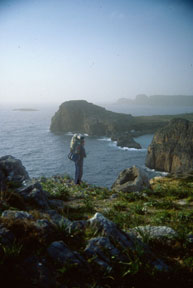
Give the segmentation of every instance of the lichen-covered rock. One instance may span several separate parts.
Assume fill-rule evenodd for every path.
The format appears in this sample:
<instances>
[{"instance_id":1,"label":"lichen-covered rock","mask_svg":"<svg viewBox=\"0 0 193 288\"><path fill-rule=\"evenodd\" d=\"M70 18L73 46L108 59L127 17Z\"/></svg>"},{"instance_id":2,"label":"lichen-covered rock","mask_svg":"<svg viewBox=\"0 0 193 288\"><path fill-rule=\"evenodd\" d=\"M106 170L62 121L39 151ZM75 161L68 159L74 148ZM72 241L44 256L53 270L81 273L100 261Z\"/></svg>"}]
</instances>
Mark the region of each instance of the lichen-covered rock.
<instances>
[{"instance_id":1,"label":"lichen-covered rock","mask_svg":"<svg viewBox=\"0 0 193 288\"><path fill-rule=\"evenodd\" d=\"M94 256L94 260L93 261L103 268L105 270L107 269L108 271L112 270L112 266L111 268L112 263L112 259L118 261L128 260L120 253L120 252L111 242L108 237L96 237L98 238L93 238L90 240L89 240L88 244L85 249L85 254L86 252L87 257L93 258Z\"/></svg>"},{"instance_id":2,"label":"lichen-covered rock","mask_svg":"<svg viewBox=\"0 0 193 288\"><path fill-rule=\"evenodd\" d=\"M53 210L47 210L46 212L50 217L52 221L54 224L63 228L64 228L64 230L68 231L70 226L71 226L72 222L73 221L71 221L58 213L57 211Z\"/></svg>"},{"instance_id":3,"label":"lichen-covered rock","mask_svg":"<svg viewBox=\"0 0 193 288\"><path fill-rule=\"evenodd\" d=\"M161 260L154 255L146 244L145 244L132 233L126 233L118 228L115 223L106 218L100 213L96 213L92 218L88 220L91 226L91 227L95 228L102 237L91 239L86 249L87 254L91 255L96 257L96 262L104 268L111 269L110 263L112 262L110 260L112 256L117 258L118 261L124 259L124 261L129 261L130 257L129 254L136 253L140 250L143 255L143 261L148 262L151 266L157 270L162 271L168 271L168 266ZM115 247L114 243L118 244L118 248Z\"/></svg>"},{"instance_id":4,"label":"lichen-covered rock","mask_svg":"<svg viewBox=\"0 0 193 288\"><path fill-rule=\"evenodd\" d=\"M134 166L126 169L125 169L121 172L116 180L112 186L112 190L113 189L117 191L128 192L132 192L141 191L150 187L148 176L144 169Z\"/></svg>"},{"instance_id":5,"label":"lichen-covered rock","mask_svg":"<svg viewBox=\"0 0 193 288\"><path fill-rule=\"evenodd\" d=\"M96 213L93 217L88 220L89 225L94 228L103 236L108 237L112 237L114 240L119 242L122 247L127 248L125 247L133 248L134 246L132 239L125 233L119 229L118 229L117 225L105 217L100 213Z\"/></svg>"},{"instance_id":6,"label":"lichen-covered rock","mask_svg":"<svg viewBox=\"0 0 193 288\"><path fill-rule=\"evenodd\" d=\"M6 210L2 213L1 217L10 218L18 219L22 219L33 220L33 216L27 212L25 211L20 211L10 210Z\"/></svg>"},{"instance_id":7,"label":"lichen-covered rock","mask_svg":"<svg viewBox=\"0 0 193 288\"><path fill-rule=\"evenodd\" d=\"M177 237L177 235L176 231L169 227L165 226L152 226L148 225L146 226L139 226L129 230L130 232L141 239L144 237L151 239L159 239L157 240L164 239L173 239Z\"/></svg>"},{"instance_id":8,"label":"lichen-covered rock","mask_svg":"<svg viewBox=\"0 0 193 288\"><path fill-rule=\"evenodd\" d=\"M156 132L154 136L151 144L148 148L148 151L146 159L146 166L152 169L155 169L160 171L173 172L171 173L188 171L193 169L193 122L183 119L179 118L171 120L169 124Z\"/></svg>"},{"instance_id":9,"label":"lichen-covered rock","mask_svg":"<svg viewBox=\"0 0 193 288\"><path fill-rule=\"evenodd\" d=\"M17 193L24 198L25 202L30 204L39 207L37 208L48 209L49 207L48 196L47 192L43 190L41 185L39 184L41 183L31 181L27 181L26 183L16 190Z\"/></svg>"}]
</instances>

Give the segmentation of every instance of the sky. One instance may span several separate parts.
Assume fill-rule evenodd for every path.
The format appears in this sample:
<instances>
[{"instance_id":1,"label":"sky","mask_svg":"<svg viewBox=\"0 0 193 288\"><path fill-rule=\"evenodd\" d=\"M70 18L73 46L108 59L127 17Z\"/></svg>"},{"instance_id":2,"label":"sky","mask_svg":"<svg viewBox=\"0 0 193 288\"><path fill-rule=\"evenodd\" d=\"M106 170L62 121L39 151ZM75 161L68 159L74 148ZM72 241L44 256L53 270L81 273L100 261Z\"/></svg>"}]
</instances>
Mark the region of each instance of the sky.
<instances>
[{"instance_id":1,"label":"sky","mask_svg":"<svg viewBox=\"0 0 193 288\"><path fill-rule=\"evenodd\" d=\"M193 1L169 0L76 0L0 0L0 103L8 102L47 103L61 103L67 100L73 100L84 99L90 102L113 102L120 98L135 98L137 94L156 95L193 95Z\"/></svg>"}]
</instances>

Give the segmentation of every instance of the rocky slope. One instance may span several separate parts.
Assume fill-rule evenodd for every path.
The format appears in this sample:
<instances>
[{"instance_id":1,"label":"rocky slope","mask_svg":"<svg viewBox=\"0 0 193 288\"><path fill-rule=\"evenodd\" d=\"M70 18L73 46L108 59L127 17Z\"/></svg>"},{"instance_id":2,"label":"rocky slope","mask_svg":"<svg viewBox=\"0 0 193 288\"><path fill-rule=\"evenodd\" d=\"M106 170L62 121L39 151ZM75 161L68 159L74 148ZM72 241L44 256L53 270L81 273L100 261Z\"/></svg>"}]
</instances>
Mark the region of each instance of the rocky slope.
<instances>
[{"instance_id":1,"label":"rocky slope","mask_svg":"<svg viewBox=\"0 0 193 288\"><path fill-rule=\"evenodd\" d=\"M172 173L179 172L187 171L193 168L193 122L183 119L179 118L171 120L169 124L156 132L153 139L151 144L148 148L148 151L146 159L146 166L152 169L155 169L161 171L174 172Z\"/></svg>"},{"instance_id":2,"label":"rocky slope","mask_svg":"<svg viewBox=\"0 0 193 288\"><path fill-rule=\"evenodd\" d=\"M138 192L121 193L98 187L93 187L83 183L82 186L73 185L71 179L57 176L48 179L44 178L38 180L30 179L25 169L20 161L11 156L0 157L0 171L2 175L0 205L0 274L2 287L9 287L47 288L94 287L128 287L128 282L133 287L161 287L168 285L178 287L192 287L191 257L193 237L191 233L193 216L189 208L177 202L169 202L164 194L168 189L162 191L156 187L156 181L149 190ZM175 201L192 195L192 182L186 182L186 190L181 197L177 196ZM163 207L170 209L163 214ZM176 192L172 187L173 199ZM174 213L170 212L172 206ZM186 232L183 231L186 224Z\"/></svg>"}]
</instances>

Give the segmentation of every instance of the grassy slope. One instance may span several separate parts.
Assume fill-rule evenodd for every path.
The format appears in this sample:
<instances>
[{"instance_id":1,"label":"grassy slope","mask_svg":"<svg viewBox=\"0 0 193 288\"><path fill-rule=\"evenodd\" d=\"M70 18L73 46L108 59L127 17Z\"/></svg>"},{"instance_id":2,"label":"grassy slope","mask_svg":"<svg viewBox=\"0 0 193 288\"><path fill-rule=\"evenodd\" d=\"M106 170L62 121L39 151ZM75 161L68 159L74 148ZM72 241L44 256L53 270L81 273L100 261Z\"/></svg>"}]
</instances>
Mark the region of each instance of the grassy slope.
<instances>
[{"instance_id":1,"label":"grassy slope","mask_svg":"<svg viewBox=\"0 0 193 288\"><path fill-rule=\"evenodd\" d=\"M115 191L111 191L106 188L97 187L83 183L79 186L74 185L72 181L67 177L59 177L42 178L41 183L44 189L50 193L50 197L61 199L65 201L65 207L59 210L60 213L71 220L81 220L91 218L95 212L100 212L105 216L113 221L122 229L128 231L132 228L141 225L156 225L160 226L165 225L171 227L178 233L178 237L170 241L158 241L152 240L146 235L142 235L143 241L147 243L155 253L159 257L172 267L173 271L169 278L176 279L176 286L180 280L187 287L191 287L193 268L193 245L187 241L188 235L193 234L193 177L177 179L173 178L158 178L152 181L151 188L140 193L120 193L116 195ZM123 265L123 270L119 270L119 275L104 275L103 281L107 281L107 286L98 286L98 277L102 275L96 270L96 275L90 275L89 279L85 280L84 287L119 287L124 287L129 279L136 283L143 277L147 277L148 281L152 280L152 284L148 287L158 287L158 283L163 277L154 276L151 271L145 270L149 273L149 277L143 275L144 268L137 255L132 261ZM8 260L19 262L18 261L21 248L26 254L29 248L34 249L34 253L42 254L46 245L45 241L30 224L22 223L17 222L3 223L9 226L7 227L15 230L16 235L20 233L20 243L15 243L11 250L5 251ZM55 240L63 240L71 249L82 253L89 239L96 236L95 232L88 227L85 231L79 231L69 237L65 236L64 231L64 227L58 227L58 235ZM1 195L1 201L3 197L6 204L4 208L1 205L1 211L11 206L21 209L24 204L19 202L17 198L5 195ZM38 210L32 210L31 213L38 219L40 216ZM64 271L61 269L61 276L66 280ZM22 232L23 229L30 232L24 235ZM1 264L6 263L1 259ZM70 279L70 273L67 279ZM136 285L132 287L141 287Z\"/></svg>"}]
</instances>

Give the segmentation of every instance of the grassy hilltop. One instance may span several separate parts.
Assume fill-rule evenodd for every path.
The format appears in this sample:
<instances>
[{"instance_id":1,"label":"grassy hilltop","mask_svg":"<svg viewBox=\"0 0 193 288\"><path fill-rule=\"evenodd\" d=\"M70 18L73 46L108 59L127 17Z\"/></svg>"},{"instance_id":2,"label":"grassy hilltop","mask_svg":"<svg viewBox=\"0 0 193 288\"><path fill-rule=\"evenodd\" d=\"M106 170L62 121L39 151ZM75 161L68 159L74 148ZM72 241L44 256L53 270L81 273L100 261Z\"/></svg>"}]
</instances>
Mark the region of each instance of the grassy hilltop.
<instances>
[{"instance_id":1,"label":"grassy hilltop","mask_svg":"<svg viewBox=\"0 0 193 288\"><path fill-rule=\"evenodd\" d=\"M99 212L112 221L122 230L129 233L134 233L133 228L138 227L135 232L139 239L152 250L155 255L164 261L169 267L169 271L156 271L146 262L145 253L146 248L142 249L140 245L135 251L125 249L124 254L128 256L129 261L120 260L118 264L112 256L112 270L102 269L95 262L95 258L87 259L92 272L84 276L76 264L61 266L48 260L47 266L52 268L56 282L51 286L50 284L46 287L87 287L93 288L112 287L139 287L163 287L163 285L169 285L177 287L192 287L193 261L193 175L177 177L154 178L151 182L151 188L137 193L117 193L106 188L97 187L83 183L79 186L73 184L72 180L68 177L57 176L49 178L42 178L38 180L48 195L48 199L63 200L64 206L54 207L60 215L70 220L80 224L79 220L86 221L92 217L94 213ZM19 283L21 287L26 287L23 279L19 279L18 272L22 269L21 263L27 258L47 259L47 248L53 240L62 240L72 250L84 256L84 250L90 239L98 237L101 232L89 226L78 226L67 234L65 225L59 224L53 227L54 234L46 228L46 232L34 226L35 221L43 219L50 221L50 216L33 205L27 207L22 198L16 194L12 183L6 192L0 192L0 214L8 209L14 211L19 210L28 211L34 218L30 220L24 219L16 220L0 217L0 223L15 234L15 239L10 247L0 241L0 278L9 281L11 276L15 284ZM140 230L139 226L168 226L177 233L170 237L152 238L148 231ZM39 287L34 275L34 283L27 287Z\"/></svg>"}]
</instances>

